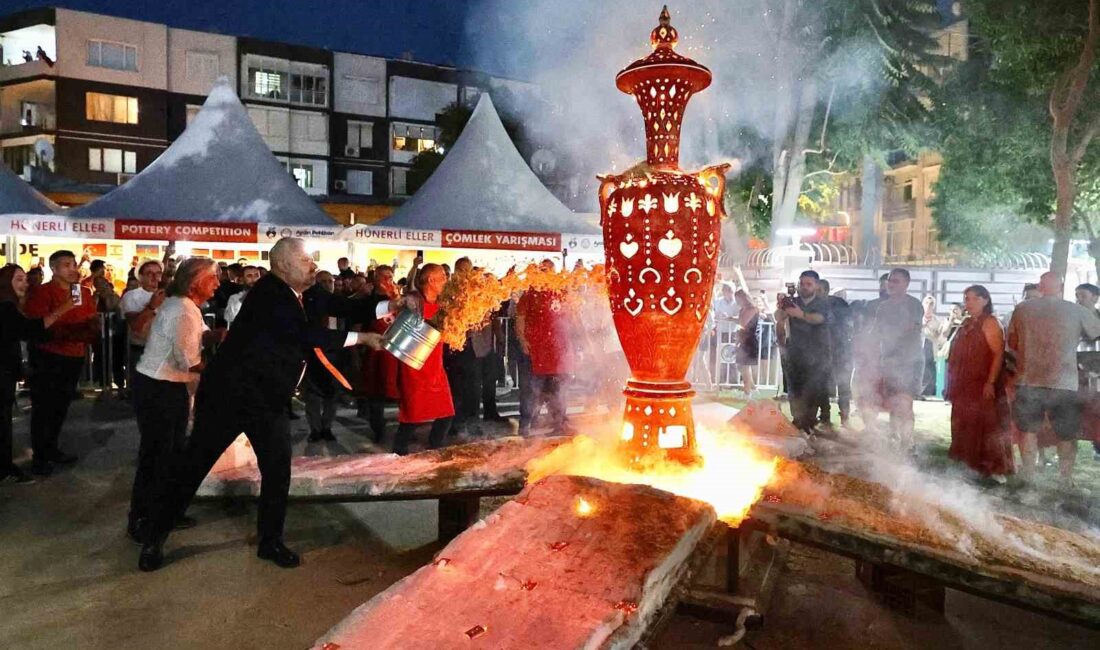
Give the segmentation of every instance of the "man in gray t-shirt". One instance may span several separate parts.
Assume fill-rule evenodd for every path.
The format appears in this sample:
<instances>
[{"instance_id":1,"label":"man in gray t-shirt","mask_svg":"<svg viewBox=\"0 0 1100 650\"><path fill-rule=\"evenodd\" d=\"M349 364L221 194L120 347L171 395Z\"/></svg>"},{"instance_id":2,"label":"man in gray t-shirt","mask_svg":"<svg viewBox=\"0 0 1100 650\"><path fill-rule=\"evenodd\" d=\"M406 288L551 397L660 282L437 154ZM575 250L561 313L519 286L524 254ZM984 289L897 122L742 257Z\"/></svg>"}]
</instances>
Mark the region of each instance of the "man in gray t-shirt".
<instances>
[{"instance_id":1,"label":"man in gray t-shirt","mask_svg":"<svg viewBox=\"0 0 1100 650\"><path fill-rule=\"evenodd\" d=\"M861 362L856 372L860 389L858 398L866 429L875 432L880 412L885 411L890 414L890 424L903 451L909 451L913 445L912 437L914 424L913 401L920 389L923 366L921 326L924 310L921 302L907 293L911 277L906 269L895 268L887 275L886 295L867 304L864 309L864 329L855 338Z\"/></svg>"},{"instance_id":2,"label":"man in gray t-shirt","mask_svg":"<svg viewBox=\"0 0 1100 650\"><path fill-rule=\"evenodd\" d=\"M1082 339L1092 340L1100 337L1100 318L1083 307L1063 299L1063 280L1057 273L1049 272L1040 277L1040 290L1042 297L1021 303L1013 313L1008 332L1007 345L1016 355L1016 394L1013 413L1017 426L1025 435L1021 450L1022 463L1021 476L1026 479L1033 478L1037 448L1037 433L1047 417L1059 439L1058 448L1060 472L1064 485L1072 486L1072 472L1076 458L1077 438L1081 430L1082 407L1078 394L1077 346Z\"/></svg>"}]
</instances>

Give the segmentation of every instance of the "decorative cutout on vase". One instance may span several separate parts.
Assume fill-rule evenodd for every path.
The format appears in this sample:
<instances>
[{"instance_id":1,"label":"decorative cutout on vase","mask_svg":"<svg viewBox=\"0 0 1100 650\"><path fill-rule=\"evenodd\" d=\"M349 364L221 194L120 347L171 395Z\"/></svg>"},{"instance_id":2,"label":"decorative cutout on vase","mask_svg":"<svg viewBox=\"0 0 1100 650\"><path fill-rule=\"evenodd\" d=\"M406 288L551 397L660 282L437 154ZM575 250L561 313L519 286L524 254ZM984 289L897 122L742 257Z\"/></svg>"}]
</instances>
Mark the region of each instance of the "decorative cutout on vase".
<instances>
[{"instance_id":1,"label":"decorative cutout on vase","mask_svg":"<svg viewBox=\"0 0 1100 650\"><path fill-rule=\"evenodd\" d=\"M683 172L678 165L682 115L690 97L710 85L712 75L706 67L674 51L679 37L665 8L649 38L654 52L624 68L616 77L617 88L634 96L641 110L646 134L646 160L619 175L601 175L600 197L608 282L614 322L632 374L624 392L627 397L621 443L628 460L639 463L651 455L661 455L689 462L697 461L691 405L692 386L684 379L698 345L709 305L717 263L718 241L727 164L715 165L696 172ZM640 271L634 257L644 251L644 268ZM636 208L645 215L643 219L630 219Z\"/></svg>"}]
</instances>

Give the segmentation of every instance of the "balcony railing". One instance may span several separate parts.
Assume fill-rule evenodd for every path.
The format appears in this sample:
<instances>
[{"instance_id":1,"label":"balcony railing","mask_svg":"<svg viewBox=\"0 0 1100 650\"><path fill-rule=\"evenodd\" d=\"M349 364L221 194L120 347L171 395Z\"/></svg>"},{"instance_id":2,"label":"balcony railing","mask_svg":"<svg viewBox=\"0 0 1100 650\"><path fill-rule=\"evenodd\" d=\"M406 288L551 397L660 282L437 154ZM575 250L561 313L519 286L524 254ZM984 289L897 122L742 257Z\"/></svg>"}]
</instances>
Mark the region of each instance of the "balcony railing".
<instances>
[{"instance_id":1,"label":"balcony railing","mask_svg":"<svg viewBox=\"0 0 1100 650\"><path fill-rule=\"evenodd\" d=\"M44 61L38 60L28 62L23 62L11 65L0 65L0 82L12 81L22 79L27 79L40 76L56 76L56 64L51 66Z\"/></svg>"}]
</instances>

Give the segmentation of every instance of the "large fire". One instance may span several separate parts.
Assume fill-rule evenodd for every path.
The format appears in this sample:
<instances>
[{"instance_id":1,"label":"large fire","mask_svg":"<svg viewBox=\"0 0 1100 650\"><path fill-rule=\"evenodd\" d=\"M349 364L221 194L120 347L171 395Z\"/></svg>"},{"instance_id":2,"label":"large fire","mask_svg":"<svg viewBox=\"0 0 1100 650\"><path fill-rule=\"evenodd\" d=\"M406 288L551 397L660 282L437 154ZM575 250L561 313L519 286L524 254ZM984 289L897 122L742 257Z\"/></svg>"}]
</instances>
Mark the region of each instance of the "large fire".
<instances>
[{"instance_id":1,"label":"large fire","mask_svg":"<svg viewBox=\"0 0 1100 650\"><path fill-rule=\"evenodd\" d=\"M580 435L547 455L534 460L528 466L528 480L532 483L550 474L564 474L589 477L626 484L643 484L675 494L709 503L714 507L720 519L732 525L739 524L776 475L778 458L752 446L735 433L720 433L703 426L697 426L696 441L700 462L686 465L672 458L656 455L646 457L641 465L625 462L613 434L592 437ZM589 506L578 505L578 514L587 513Z\"/></svg>"}]
</instances>

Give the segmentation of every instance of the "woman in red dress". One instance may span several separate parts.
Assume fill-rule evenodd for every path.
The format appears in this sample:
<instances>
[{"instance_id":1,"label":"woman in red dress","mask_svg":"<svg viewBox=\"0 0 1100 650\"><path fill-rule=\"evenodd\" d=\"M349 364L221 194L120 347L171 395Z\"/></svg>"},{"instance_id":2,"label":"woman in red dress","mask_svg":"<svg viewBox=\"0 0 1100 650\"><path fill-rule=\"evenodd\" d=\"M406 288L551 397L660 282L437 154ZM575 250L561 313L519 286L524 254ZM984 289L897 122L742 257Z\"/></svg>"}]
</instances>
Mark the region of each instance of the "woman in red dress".
<instances>
[{"instance_id":1,"label":"woman in red dress","mask_svg":"<svg viewBox=\"0 0 1100 650\"><path fill-rule=\"evenodd\" d=\"M1006 475L1014 472L1014 462L1005 417L1006 404L1002 371L1005 345L1004 334L998 321L994 316L989 292L982 285L973 285L964 291L964 307L969 315L956 334L949 358L948 398L952 404L950 457L963 463L983 477L1003 483Z\"/></svg>"},{"instance_id":2,"label":"woman in red dress","mask_svg":"<svg viewBox=\"0 0 1100 650\"><path fill-rule=\"evenodd\" d=\"M401 456L408 453L409 441L418 425L430 423L429 448L441 447L455 412L450 388L443 364L443 345L438 345L432 352L421 369L416 370L404 364L398 366L397 381L399 393L399 426L396 433L393 451ZM433 317L439 309L437 300L446 282L446 276L442 267L436 264L427 264L420 269L415 281L419 295L418 306L425 320Z\"/></svg>"}]
</instances>

